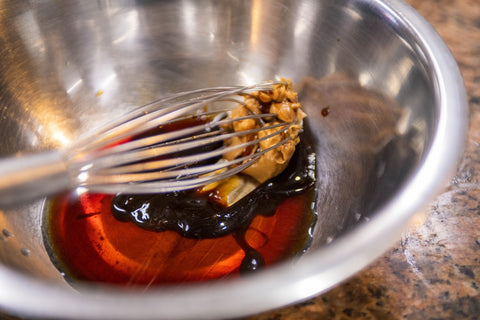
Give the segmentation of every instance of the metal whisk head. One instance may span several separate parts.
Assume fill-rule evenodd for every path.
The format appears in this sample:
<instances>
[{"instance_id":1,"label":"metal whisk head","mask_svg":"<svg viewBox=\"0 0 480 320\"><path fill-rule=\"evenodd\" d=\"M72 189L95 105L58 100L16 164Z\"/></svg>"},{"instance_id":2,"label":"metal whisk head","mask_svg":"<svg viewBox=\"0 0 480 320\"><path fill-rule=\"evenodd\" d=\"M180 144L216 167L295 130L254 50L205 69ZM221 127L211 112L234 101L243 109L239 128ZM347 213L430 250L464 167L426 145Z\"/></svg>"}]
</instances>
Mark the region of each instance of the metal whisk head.
<instances>
[{"instance_id":1,"label":"metal whisk head","mask_svg":"<svg viewBox=\"0 0 480 320\"><path fill-rule=\"evenodd\" d=\"M71 172L75 172L79 186L84 186L93 191L109 193L125 192L130 193L150 193L178 191L197 187L224 179L243 170L256 161L261 155L287 142L291 138L287 137L268 149L255 151L232 160L222 159L222 155L235 149L244 149L257 145L260 141L269 139L289 129L296 122L267 125L248 130L231 132L225 128L234 122L249 119L263 123L264 119L270 119L277 116L271 113L250 115L234 119L228 118L229 111L243 101L242 95L255 91L271 91L273 86L282 82L270 82L251 86L218 87L186 92L156 101L133 111L109 126L93 132L80 139L68 152ZM248 135L251 139L241 144L228 146L224 142L235 137ZM258 132L273 129L273 133L258 138ZM163 131L154 128L170 128Z\"/></svg>"}]
</instances>

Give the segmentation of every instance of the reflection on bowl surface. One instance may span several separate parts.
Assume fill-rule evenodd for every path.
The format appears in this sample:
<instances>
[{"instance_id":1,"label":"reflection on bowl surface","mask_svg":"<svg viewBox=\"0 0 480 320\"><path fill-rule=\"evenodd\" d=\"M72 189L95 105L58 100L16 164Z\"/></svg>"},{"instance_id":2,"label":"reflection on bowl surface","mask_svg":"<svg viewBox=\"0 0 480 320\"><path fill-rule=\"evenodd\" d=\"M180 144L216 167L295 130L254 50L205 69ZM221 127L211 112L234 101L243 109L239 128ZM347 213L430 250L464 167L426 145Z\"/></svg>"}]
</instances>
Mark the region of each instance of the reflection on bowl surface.
<instances>
[{"instance_id":1,"label":"reflection on bowl surface","mask_svg":"<svg viewBox=\"0 0 480 320\"><path fill-rule=\"evenodd\" d=\"M317 175L315 211L318 215L309 249L300 257L284 261L252 275L203 283L152 287L148 291L104 285L69 284L52 262L44 244L47 234L42 234L43 202L27 204L0 212L0 279L6 294L0 296L0 308L19 314L67 318L228 318L261 311L297 301L326 290L369 263L392 243L404 223L432 197L449 177L462 147L466 125L466 101L461 79L453 59L443 42L422 18L401 1L324 1L158 1L86 2L53 0L39 3L8 2L1 4L0 35L3 49L0 53L0 156L8 156L66 146L81 133L133 108L174 92L227 84L244 84L285 77L293 79L308 116L306 123L311 135L316 157Z\"/></svg>"}]
</instances>

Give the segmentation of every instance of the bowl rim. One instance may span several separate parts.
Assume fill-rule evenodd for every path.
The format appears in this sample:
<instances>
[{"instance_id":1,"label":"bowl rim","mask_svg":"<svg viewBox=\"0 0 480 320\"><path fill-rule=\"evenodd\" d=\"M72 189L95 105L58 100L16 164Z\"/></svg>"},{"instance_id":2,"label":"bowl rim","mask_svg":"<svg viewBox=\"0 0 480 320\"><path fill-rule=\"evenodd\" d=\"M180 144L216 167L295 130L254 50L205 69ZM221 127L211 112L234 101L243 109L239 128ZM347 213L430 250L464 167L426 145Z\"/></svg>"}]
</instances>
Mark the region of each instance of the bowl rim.
<instances>
[{"instance_id":1,"label":"bowl rim","mask_svg":"<svg viewBox=\"0 0 480 320\"><path fill-rule=\"evenodd\" d=\"M402 0L358 0L385 12L394 23L408 29L410 36L418 46L431 68L430 76L434 81L434 89L436 93L436 129L430 145L430 149L422 161L415 175L410 178L400 192L393 197L386 205L376 210L375 217L327 245L303 257L294 266L285 263L274 266L259 275L254 275L238 280L206 282L187 286L163 287L150 289L148 294L132 289L119 290L112 287L85 287L81 294L76 291L54 286L47 282L25 276L4 266L0 266L0 281L4 289L0 290L0 307L8 312L39 317L123 319L129 318L204 319L241 317L299 302L324 292L362 269L387 250L400 238L401 231L413 215L423 209L444 187L446 183L454 174L458 161L463 153L468 126L468 107L463 80L456 62L448 47L430 24L409 5ZM251 292L269 292L260 299ZM368 247L374 250L361 250Z\"/></svg>"}]
</instances>

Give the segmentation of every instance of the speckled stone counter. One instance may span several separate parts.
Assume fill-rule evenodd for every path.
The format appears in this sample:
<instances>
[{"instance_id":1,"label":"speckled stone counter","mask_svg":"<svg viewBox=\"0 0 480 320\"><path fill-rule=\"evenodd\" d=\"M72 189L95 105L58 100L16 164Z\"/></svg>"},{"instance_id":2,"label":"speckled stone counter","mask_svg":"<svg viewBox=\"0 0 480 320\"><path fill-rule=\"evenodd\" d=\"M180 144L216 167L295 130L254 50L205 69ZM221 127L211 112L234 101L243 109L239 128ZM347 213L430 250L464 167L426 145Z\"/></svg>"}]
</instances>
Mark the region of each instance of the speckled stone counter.
<instances>
[{"instance_id":1,"label":"speckled stone counter","mask_svg":"<svg viewBox=\"0 0 480 320\"><path fill-rule=\"evenodd\" d=\"M467 90L471 115L469 133L465 152L454 179L424 213L414 218L411 225L395 246L367 268L341 285L322 295L303 303L248 318L248 320L331 319L480 319L480 189L479 185L480 177L480 0L408 0L436 29L451 49L460 67Z\"/></svg>"}]
</instances>

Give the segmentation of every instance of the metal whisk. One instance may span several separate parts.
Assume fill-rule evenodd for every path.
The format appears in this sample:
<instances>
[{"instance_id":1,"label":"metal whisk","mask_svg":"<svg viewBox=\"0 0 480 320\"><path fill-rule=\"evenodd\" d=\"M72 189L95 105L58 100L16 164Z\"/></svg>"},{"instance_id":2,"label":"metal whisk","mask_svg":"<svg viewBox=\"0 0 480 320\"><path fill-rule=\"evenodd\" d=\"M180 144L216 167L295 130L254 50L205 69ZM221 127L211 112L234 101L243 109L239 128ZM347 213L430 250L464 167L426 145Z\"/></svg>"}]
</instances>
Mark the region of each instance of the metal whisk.
<instances>
[{"instance_id":1,"label":"metal whisk","mask_svg":"<svg viewBox=\"0 0 480 320\"><path fill-rule=\"evenodd\" d=\"M153 193L177 191L194 188L223 179L242 171L262 155L288 141L289 136L268 149L254 152L229 161L221 159L222 155L234 149L241 149L256 145L262 140L268 139L290 128L295 122L266 125L253 129L236 132L230 132L224 129L228 124L247 119L254 119L261 122L265 119L275 117L275 114L252 114L244 117L232 119L228 118L228 113L233 107L243 102L239 97L250 92L271 90L272 86L282 82L270 82L251 86L235 86L210 88L180 93L154 102L134 110L113 123L89 133L80 138L68 149L6 159L0 161L0 206L15 204L28 200L79 187L84 187L92 192L113 193ZM274 133L239 144L228 146L222 142L237 136L248 135L255 138L260 131L275 129ZM151 131L157 128L177 124L190 119L202 119L190 126L158 133ZM212 111L206 111L205 107L217 105Z\"/></svg>"}]
</instances>

